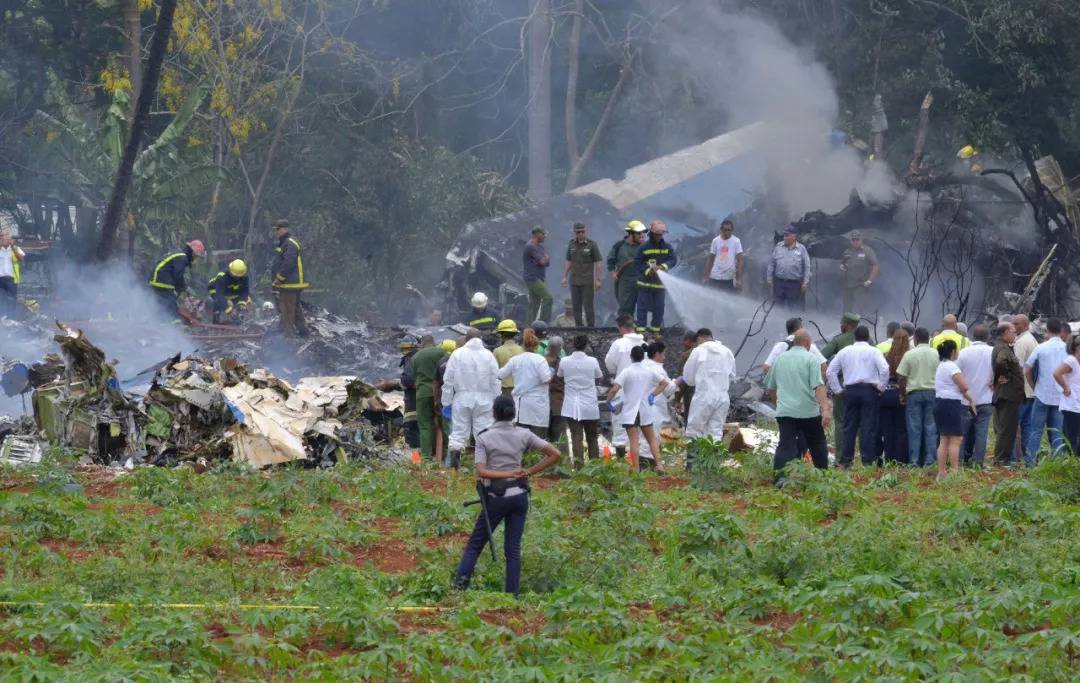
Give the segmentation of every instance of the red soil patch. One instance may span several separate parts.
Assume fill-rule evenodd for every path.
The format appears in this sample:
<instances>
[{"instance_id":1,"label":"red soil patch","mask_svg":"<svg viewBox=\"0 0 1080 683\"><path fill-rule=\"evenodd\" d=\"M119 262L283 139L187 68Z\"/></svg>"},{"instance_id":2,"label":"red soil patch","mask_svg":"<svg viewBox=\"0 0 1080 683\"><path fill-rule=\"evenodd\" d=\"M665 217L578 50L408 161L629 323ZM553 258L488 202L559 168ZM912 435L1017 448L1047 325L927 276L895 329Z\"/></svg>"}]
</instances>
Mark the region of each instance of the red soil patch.
<instances>
[{"instance_id":1,"label":"red soil patch","mask_svg":"<svg viewBox=\"0 0 1080 683\"><path fill-rule=\"evenodd\" d=\"M533 489L540 490L544 490L552 487L558 484L560 480L566 479L563 477L550 476L548 477L534 477L530 478L530 485Z\"/></svg>"},{"instance_id":2,"label":"red soil patch","mask_svg":"<svg viewBox=\"0 0 1080 683\"><path fill-rule=\"evenodd\" d=\"M0 483L0 492L20 494L27 494L32 492L36 488L36 484L32 482L24 482L10 481L11 480Z\"/></svg>"},{"instance_id":3,"label":"red soil patch","mask_svg":"<svg viewBox=\"0 0 1080 683\"><path fill-rule=\"evenodd\" d=\"M122 480L111 474L97 472L95 473L85 473L83 479L84 492L87 497L106 498L110 498L117 497L122 490L127 488L127 482Z\"/></svg>"},{"instance_id":4,"label":"red soil patch","mask_svg":"<svg viewBox=\"0 0 1080 683\"><path fill-rule=\"evenodd\" d=\"M1014 637L1031 633L1049 630L1053 626L1049 622L1045 622L1036 626L1028 627L1019 627L1011 624L1007 624L1002 627L1002 633L1009 637Z\"/></svg>"},{"instance_id":5,"label":"red soil patch","mask_svg":"<svg viewBox=\"0 0 1080 683\"><path fill-rule=\"evenodd\" d=\"M55 553L63 556L70 561L75 562L79 562L84 561L92 557L96 554L107 554L103 552L89 551L81 547L79 542L68 539L58 539L47 538L39 540L39 544L44 547Z\"/></svg>"},{"instance_id":6,"label":"red soil patch","mask_svg":"<svg viewBox=\"0 0 1080 683\"><path fill-rule=\"evenodd\" d=\"M783 632L787 632L799 622L803 616L801 612L788 613L786 612L780 612L751 620L756 626L767 626Z\"/></svg>"},{"instance_id":7,"label":"red soil patch","mask_svg":"<svg viewBox=\"0 0 1080 683\"><path fill-rule=\"evenodd\" d=\"M329 506L340 516L346 519L360 511L359 507L356 503L343 501L332 501Z\"/></svg>"},{"instance_id":8,"label":"red soil patch","mask_svg":"<svg viewBox=\"0 0 1080 683\"><path fill-rule=\"evenodd\" d=\"M454 546L452 547L464 546L471 534L460 532L454 532L447 535L431 537L423 541L427 547L434 550L446 546Z\"/></svg>"},{"instance_id":9,"label":"red soil patch","mask_svg":"<svg viewBox=\"0 0 1080 683\"><path fill-rule=\"evenodd\" d=\"M679 487L685 487L689 484L689 480L685 477L667 476L662 477L656 477L647 479L646 484L647 488L651 491L664 491Z\"/></svg>"},{"instance_id":10,"label":"red soil patch","mask_svg":"<svg viewBox=\"0 0 1080 683\"><path fill-rule=\"evenodd\" d=\"M273 562L283 565L291 569L300 570L310 569L319 563L292 556L283 546L282 540L269 543L258 543L245 546L247 556L256 561Z\"/></svg>"},{"instance_id":11,"label":"red soil patch","mask_svg":"<svg viewBox=\"0 0 1080 683\"><path fill-rule=\"evenodd\" d=\"M416 633L427 634L444 632L447 627L442 621L442 615L436 612L399 612L394 617L400 633Z\"/></svg>"},{"instance_id":12,"label":"red soil patch","mask_svg":"<svg viewBox=\"0 0 1080 683\"><path fill-rule=\"evenodd\" d=\"M350 549L353 564L362 567L370 563L378 570L385 573L395 574L406 573L413 570L417 565L417 558L408 549L404 541L395 539L378 542L370 546L354 547Z\"/></svg>"},{"instance_id":13,"label":"red soil patch","mask_svg":"<svg viewBox=\"0 0 1080 683\"><path fill-rule=\"evenodd\" d=\"M527 617L522 609L507 609L503 610L488 610L481 613L480 618L485 622L492 625L504 627L509 629L518 635L530 634L535 635L541 632L546 623L542 615L538 614L532 617Z\"/></svg>"},{"instance_id":14,"label":"red soil patch","mask_svg":"<svg viewBox=\"0 0 1080 683\"><path fill-rule=\"evenodd\" d=\"M219 641L229 637L229 629L218 621L208 623L203 627L212 640Z\"/></svg>"},{"instance_id":15,"label":"red soil patch","mask_svg":"<svg viewBox=\"0 0 1080 683\"><path fill-rule=\"evenodd\" d=\"M317 632L300 644L298 649L302 652L308 652L316 650L321 652L330 658L337 658L352 650L348 644L334 641L325 635Z\"/></svg>"},{"instance_id":16,"label":"red soil patch","mask_svg":"<svg viewBox=\"0 0 1080 683\"><path fill-rule=\"evenodd\" d=\"M448 482L446 479L436 478L424 479L419 480L419 484L422 490L429 493L445 493L447 490Z\"/></svg>"},{"instance_id":17,"label":"red soil patch","mask_svg":"<svg viewBox=\"0 0 1080 683\"><path fill-rule=\"evenodd\" d=\"M372 522L372 526L380 535L389 536L393 535L399 531L401 523L401 519L386 517L378 517Z\"/></svg>"},{"instance_id":18,"label":"red soil patch","mask_svg":"<svg viewBox=\"0 0 1080 683\"><path fill-rule=\"evenodd\" d=\"M888 491L879 491L874 494L874 500L877 502L888 502L903 506L907 503L909 496L907 492L896 493Z\"/></svg>"}]
</instances>

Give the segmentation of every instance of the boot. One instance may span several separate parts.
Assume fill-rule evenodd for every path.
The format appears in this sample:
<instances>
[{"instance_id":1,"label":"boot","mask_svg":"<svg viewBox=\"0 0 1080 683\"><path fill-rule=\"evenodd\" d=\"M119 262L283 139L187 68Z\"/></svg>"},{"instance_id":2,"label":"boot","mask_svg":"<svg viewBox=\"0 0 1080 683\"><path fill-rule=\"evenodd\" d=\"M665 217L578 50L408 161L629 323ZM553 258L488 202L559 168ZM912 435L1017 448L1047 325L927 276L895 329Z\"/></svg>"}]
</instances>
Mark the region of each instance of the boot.
<instances>
[{"instance_id":1,"label":"boot","mask_svg":"<svg viewBox=\"0 0 1080 683\"><path fill-rule=\"evenodd\" d=\"M615 450L616 452L616 461L621 462L625 459L626 454L627 450L625 446L617 446Z\"/></svg>"},{"instance_id":2,"label":"boot","mask_svg":"<svg viewBox=\"0 0 1080 683\"><path fill-rule=\"evenodd\" d=\"M455 470L459 469L460 463L460 451L456 450L452 450L447 453L443 463L445 468L451 468Z\"/></svg>"}]
</instances>

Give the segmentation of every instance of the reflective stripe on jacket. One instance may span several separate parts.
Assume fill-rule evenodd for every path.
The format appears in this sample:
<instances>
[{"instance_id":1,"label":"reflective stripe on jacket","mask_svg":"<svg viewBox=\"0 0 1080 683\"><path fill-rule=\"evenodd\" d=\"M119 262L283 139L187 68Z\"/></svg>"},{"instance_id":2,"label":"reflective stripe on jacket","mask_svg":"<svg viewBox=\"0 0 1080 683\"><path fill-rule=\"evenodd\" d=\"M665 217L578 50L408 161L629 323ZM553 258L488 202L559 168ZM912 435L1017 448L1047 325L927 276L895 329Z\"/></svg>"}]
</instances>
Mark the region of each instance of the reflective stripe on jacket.
<instances>
[{"instance_id":1,"label":"reflective stripe on jacket","mask_svg":"<svg viewBox=\"0 0 1080 683\"><path fill-rule=\"evenodd\" d=\"M171 253L164 257L157 263L149 280L149 285L154 288L182 292L186 290L186 283L184 279L184 272L191 263L191 257L186 248L184 251Z\"/></svg>"},{"instance_id":2,"label":"reflective stripe on jacket","mask_svg":"<svg viewBox=\"0 0 1080 683\"><path fill-rule=\"evenodd\" d=\"M273 270L274 274L273 289L303 289L308 287L309 283L305 280L301 252L301 247L298 241L286 234L279 241L275 249L276 253Z\"/></svg>"},{"instance_id":3,"label":"reflective stripe on jacket","mask_svg":"<svg viewBox=\"0 0 1080 683\"><path fill-rule=\"evenodd\" d=\"M247 275L238 278L227 272L221 271L208 281L208 293L210 297L216 300L220 297L223 301L227 300L231 302L250 302L249 285L249 280Z\"/></svg>"},{"instance_id":4,"label":"reflective stripe on jacket","mask_svg":"<svg viewBox=\"0 0 1080 683\"><path fill-rule=\"evenodd\" d=\"M648 265L649 260L655 260L658 268L667 272L677 264L677 257L674 249L663 239L656 243L651 237L637 250L636 263L641 275L637 282L637 286L651 288L663 289L665 285L661 283L658 273L651 270Z\"/></svg>"}]
</instances>

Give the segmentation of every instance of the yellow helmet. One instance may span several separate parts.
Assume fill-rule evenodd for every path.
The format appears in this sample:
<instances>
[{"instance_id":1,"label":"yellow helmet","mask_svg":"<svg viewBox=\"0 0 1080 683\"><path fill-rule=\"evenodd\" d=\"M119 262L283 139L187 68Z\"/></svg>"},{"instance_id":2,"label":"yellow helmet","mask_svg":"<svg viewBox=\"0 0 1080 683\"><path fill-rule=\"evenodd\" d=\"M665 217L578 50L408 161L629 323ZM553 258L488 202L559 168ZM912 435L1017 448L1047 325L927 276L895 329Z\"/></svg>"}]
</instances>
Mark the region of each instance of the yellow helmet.
<instances>
[{"instance_id":1,"label":"yellow helmet","mask_svg":"<svg viewBox=\"0 0 1080 683\"><path fill-rule=\"evenodd\" d=\"M964 146L958 151L957 156L959 159L966 160L978 155L978 150L970 144Z\"/></svg>"},{"instance_id":2,"label":"yellow helmet","mask_svg":"<svg viewBox=\"0 0 1080 683\"><path fill-rule=\"evenodd\" d=\"M443 350L447 353L453 353L457 348L457 344L455 340L451 339L447 339L442 341L440 345Z\"/></svg>"},{"instance_id":3,"label":"yellow helmet","mask_svg":"<svg viewBox=\"0 0 1080 683\"><path fill-rule=\"evenodd\" d=\"M500 322L497 327L497 332L502 333L518 333L518 328L515 321L511 319L507 319Z\"/></svg>"},{"instance_id":4,"label":"yellow helmet","mask_svg":"<svg viewBox=\"0 0 1080 683\"><path fill-rule=\"evenodd\" d=\"M248 274L248 269L246 263L241 259L236 259L229 263L228 269L231 275L235 277L242 277Z\"/></svg>"},{"instance_id":5,"label":"yellow helmet","mask_svg":"<svg viewBox=\"0 0 1080 683\"><path fill-rule=\"evenodd\" d=\"M639 220L633 220L626 224L625 230L629 232L636 233L642 233L647 232L646 226Z\"/></svg>"}]
</instances>

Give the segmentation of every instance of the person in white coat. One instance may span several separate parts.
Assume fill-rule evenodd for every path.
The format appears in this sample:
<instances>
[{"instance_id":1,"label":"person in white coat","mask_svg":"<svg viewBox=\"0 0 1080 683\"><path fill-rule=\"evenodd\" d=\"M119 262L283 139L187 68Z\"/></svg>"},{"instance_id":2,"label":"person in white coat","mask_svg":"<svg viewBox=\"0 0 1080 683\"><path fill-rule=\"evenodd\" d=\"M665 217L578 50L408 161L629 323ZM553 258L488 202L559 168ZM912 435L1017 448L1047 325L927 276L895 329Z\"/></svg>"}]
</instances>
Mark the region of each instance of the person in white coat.
<instances>
[{"instance_id":1,"label":"person in white coat","mask_svg":"<svg viewBox=\"0 0 1080 683\"><path fill-rule=\"evenodd\" d=\"M573 353L560 361L557 373L564 381L564 396L561 413L569 422L574 467L580 470L585 460L584 456L583 435L588 448L589 460L599 459L599 410L596 387L596 383L603 375L597 359L586 354L585 350L589 343L587 335L579 334L572 339Z\"/></svg>"},{"instance_id":2,"label":"person in white coat","mask_svg":"<svg viewBox=\"0 0 1080 683\"><path fill-rule=\"evenodd\" d=\"M500 380L512 377L514 381L512 395L515 405L517 426L525 427L541 438L547 438L550 415L550 397L549 386L552 376L552 371L545 357L537 353L540 341L534 330L528 327L523 333L522 346L526 352L512 357L498 373Z\"/></svg>"},{"instance_id":3,"label":"person in white coat","mask_svg":"<svg viewBox=\"0 0 1080 683\"><path fill-rule=\"evenodd\" d=\"M661 375L669 384L663 393L657 396L653 408L655 429L659 430L671 424L673 420L669 404L669 398L673 397L677 387L672 382L664 366L666 359L666 344L661 341L652 341L648 346L645 359L642 364ZM643 452L643 457L647 457Z\"/></svg>"},{"instance_id":4,"label":"person in white coat","mask_svg":"<svg viewBox=\"0 0 1080 683\"><path fill-rule=\"evenodd\" d=\"M469 328L465 345L454 351L447 362L443 383L441 400L443 416L452 421L452 430L449 437L448 452L443 465L457 469L460 463L460 453L468 444L468 440L492 425L494 421L492 410L494 398L501 393L498 364L493 354L483 346L480 330Z\"/></svg>"},{"instance_id":5,"label":"person in white coat","mask_svg":"<svg viewBox=\"0 0 1080 683\"><path fill-rule=\"evenodd\" d=\"M615 419L626 430L629 446L631 466L637 471L640 467L640 436L644 434L656 468L659 473L664 471L660 453L657 431L653 427L654 418L652 408L657 396L670 384L663 376L642 363L646 355L647 347L643 345L635 347L631 350L631 364L617 375L608 395L609 402L622 390L623 396L622 408Z\"/></svg>"},{"instance_id":6,"label":"person in white coat","mask_svg":"<svg viewBox=\"0 0 1080 683\"><path fill-rule=\"evenodd\" d=\"M729 387L736 377L736 362L733 352L719 341L714 339L709 329L703 328L698 331L698 343L685 364L681 381L695 388L694 395L690 407L685 435L687 439L709 436L718 441L723 438L723 430L730 404Z\"/></svg>"},{"instance_id":7,"label":"person in white coat","mask_svg":"<svg viewBox=\"0 0 1080 683\"><path fill-rule=\"evenodd\" d=\"M636 325L633 317L629 315L621 315L616 321L617 328L621 336L612 343L605 357L605 366L612 377L617 376L631 364L630 354L632 348L645 344L642 334L636 332ZM625 457L628 441L626 431L612 414L612 443L616 448L617 458Z\"/></svg>"}]
</instances>

